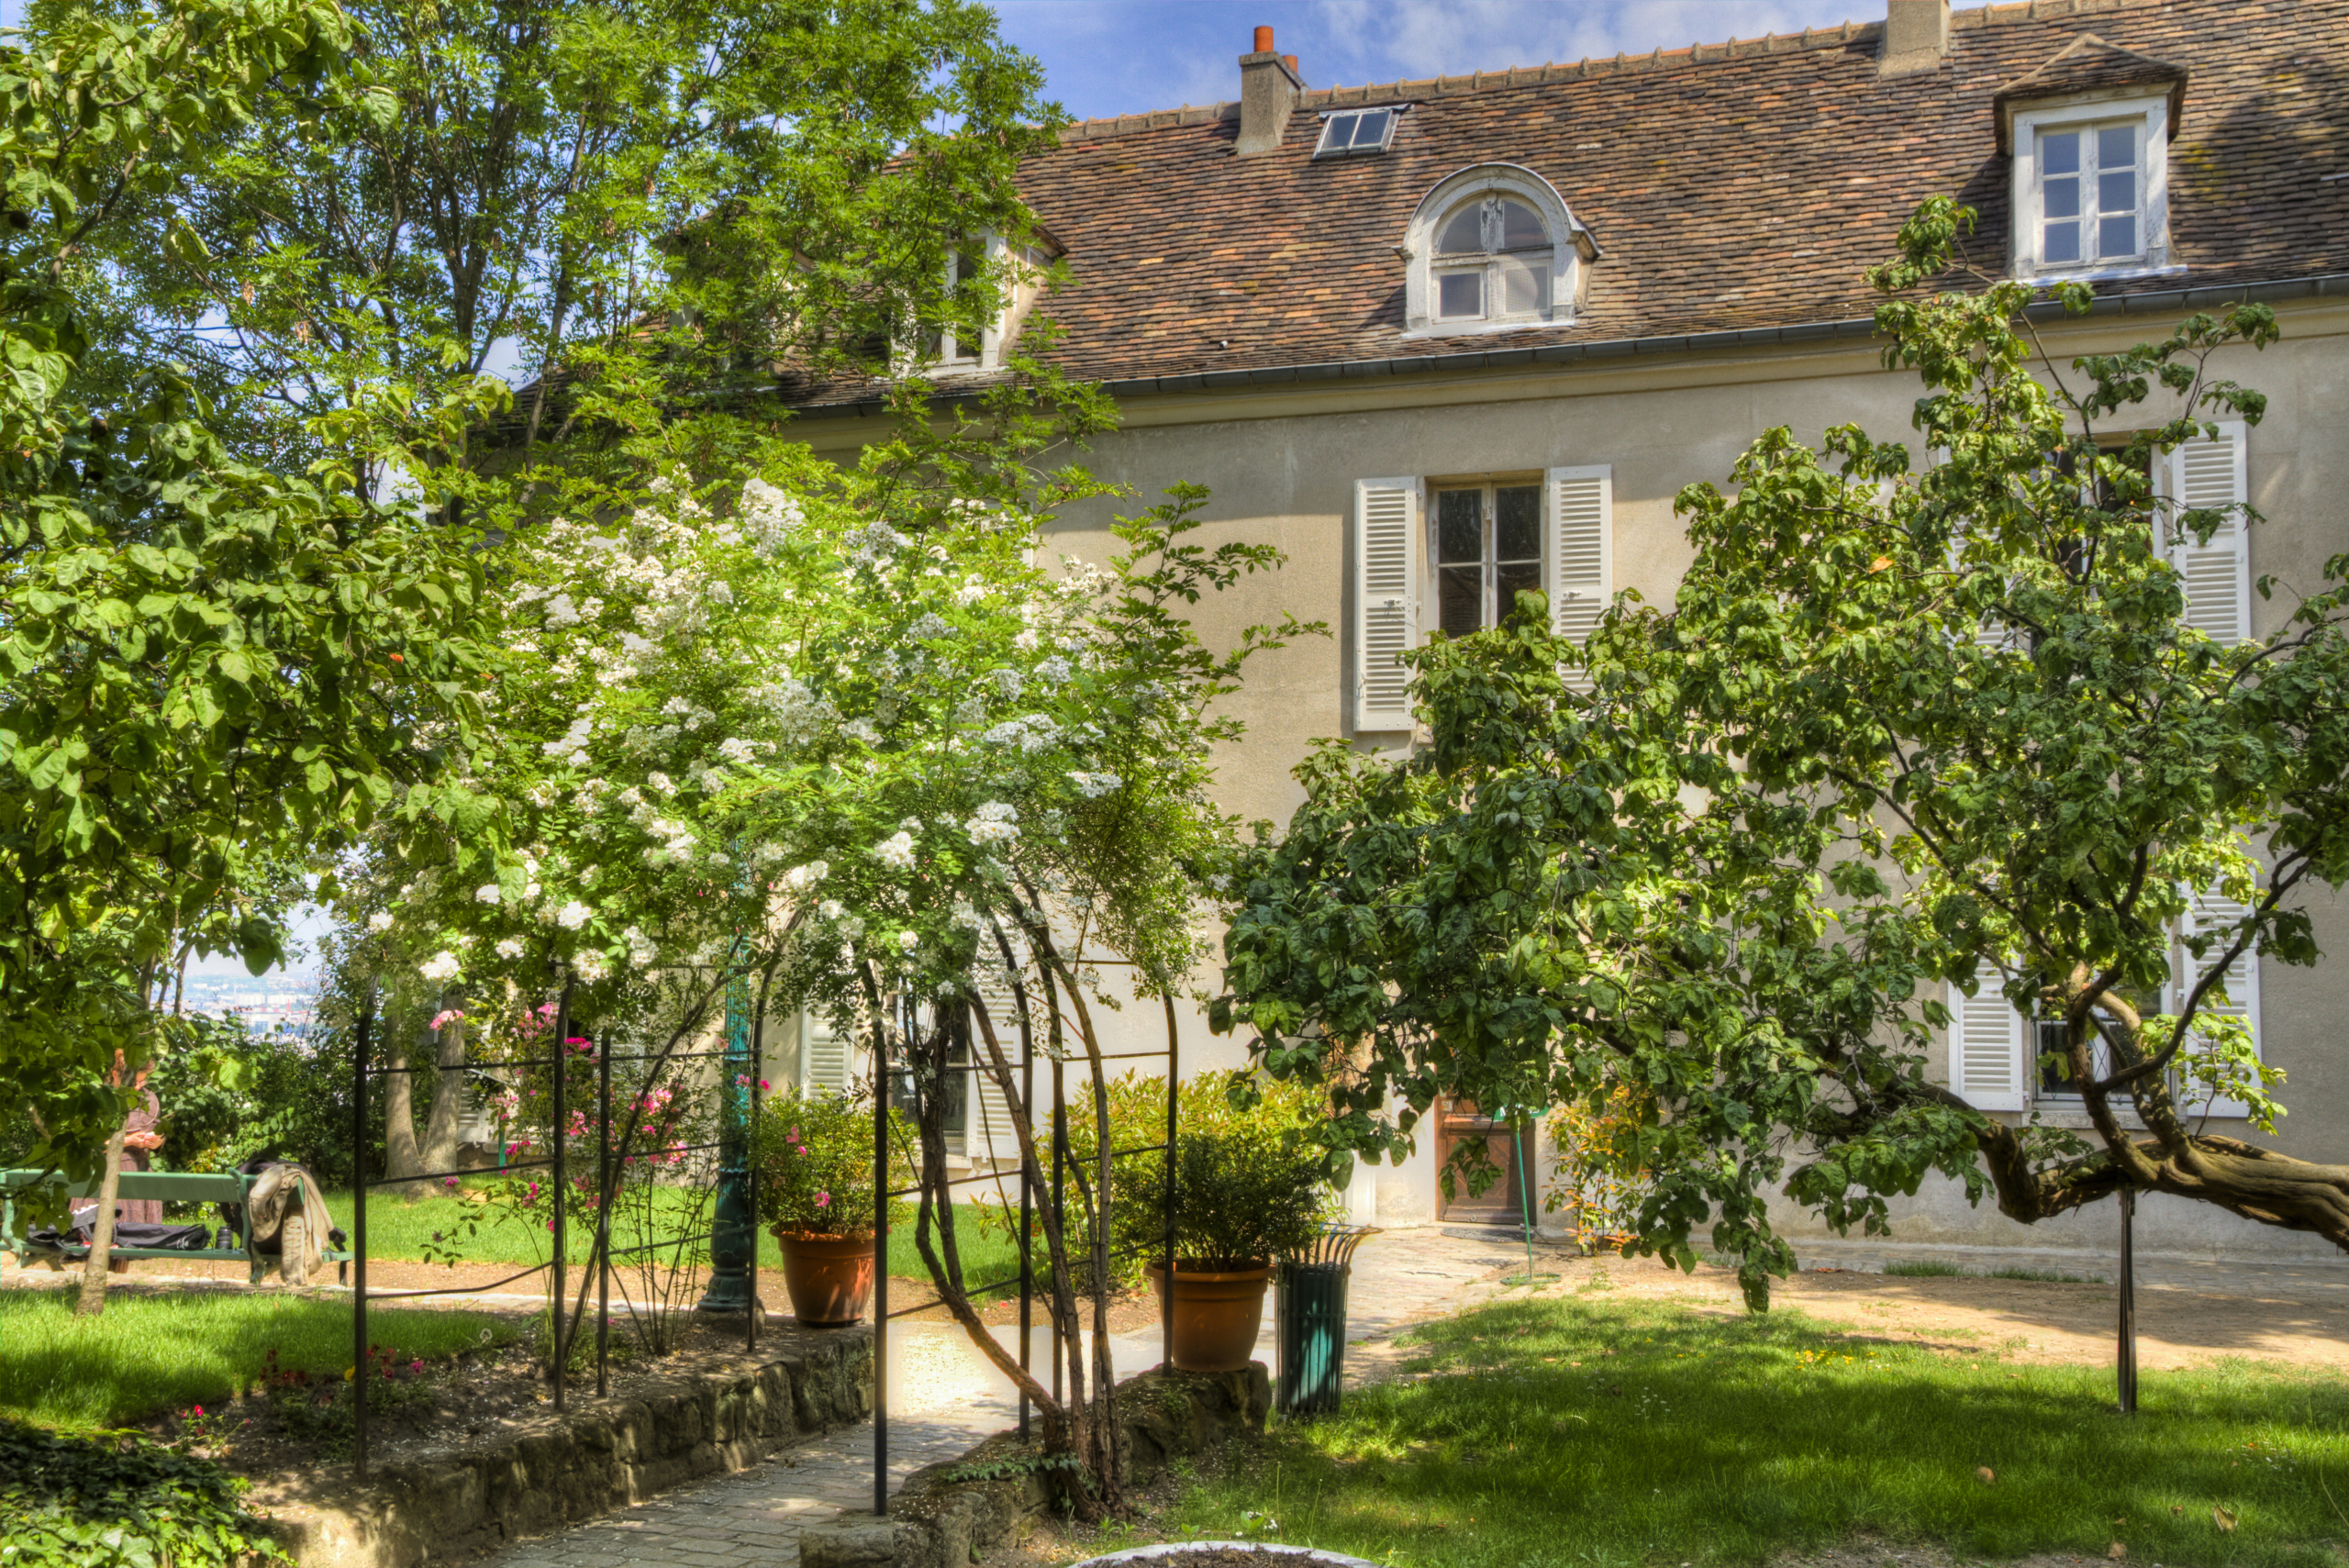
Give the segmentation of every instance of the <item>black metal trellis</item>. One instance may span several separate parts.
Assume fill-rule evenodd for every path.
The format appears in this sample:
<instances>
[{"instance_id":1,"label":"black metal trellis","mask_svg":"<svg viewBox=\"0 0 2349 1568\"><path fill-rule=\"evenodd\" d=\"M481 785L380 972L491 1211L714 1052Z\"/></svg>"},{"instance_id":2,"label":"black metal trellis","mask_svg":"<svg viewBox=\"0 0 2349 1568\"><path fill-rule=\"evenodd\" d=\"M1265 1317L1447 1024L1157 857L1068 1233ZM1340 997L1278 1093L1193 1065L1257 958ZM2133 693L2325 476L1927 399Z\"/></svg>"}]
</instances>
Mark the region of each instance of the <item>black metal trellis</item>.
<instances>
[{"instance_id":1,"label":"black metal trellis","mask_svg":"<svg viewBox=\"0 0 2349 1568\"><path fill-rule=\"evenodd\" d=\"M1163 1142L1108 1151L1108 1160L1162 1151L1165 1157L1161 1256L1163 1273L1161 1297L1163 1365L1172 1370L1177 1270L1174 1258L1175 1155L1179 1127L1179 1040L1170 1002L1168 1008L1168 1045L1163 1050L1052 1057L1051 1177L1049 1199L1056 1229L1066 1238L1065 1180L1069 1151L1064 1064L1165 1057L1167 1062ZM926 1300L892 1311L888 1305L890 1203L922 1192L919 1186L894 1190L888 1185L889 1092L898 1075L912 1073L887 1062L885 1047L876 1042L874 1076L874 1515L888 1513L887 1329L891 1319L927 1310L939 1303ZM1007 1279L962 1287L967 1296L976 1297L1016 1283L1020 1288L1019 1362L1023 1373L1031 1373L1035 1195L1024 1152L1019 1160L1019 1273ZM1023 1038L1020 1096L1032 1138L1036 1129L1033 1041ZM1062 1401L1065 1343L1055 1317L1050 1353L1052 1398ZM1108 1289L1107 1264L1137 1255L1139 1246L1104 1251L1098 1288ZM999 1171L946 1180L945 1188L1002 1181ZM1108 1193L1097 1194L1097 1247L1107 1238ZM1030 1430L1030 1401L1024 1388L1019 1391L1019 1433L1024 1439ZM1098 1139L1109 1137L1107 1118L1097 1115Z\"/></svg>"},{"instance_id":2,"label":"black metal trellis","mask_svg":"<svg viewBox=\"0 0 2349 1568\"><path fill-rule=\"evenodd\" d=\"M353 1036L351 1136L354 1168L351 1252L354 1473L363 1480L368 1460L368 1369L372 1361L368 1322L369 1302L474 1294L551 1272L552 1278L549 1334L550 1363L555 1371L552 1401L558 1413L565 1408L570 1353L575 1342L568 1288L568 1077L572 984L567 979L556 1006L552 1050L549 1056L497 1062L497 1068L549 1068L551 1125L549 1154L533 1160L509 1160L502 1148L498 1165L369 1178L365 1166L369 1082L419 1072L419 1067L374 1066L369 1060L376 1019L373 995L362 1002ZM421 1290L370 1291L367 1282L367 1196L372 1188L536 1169L549 1170L553 1196L551 1252L547 1262L488 1283ZM716 1240L715 1229L618 1249L611 1245L610 1214L620 1172L611 1146L611 1064L616 1062L677 1063L726 1058L728 1051L613 1052L591 1038L585 1040L596 1056L596 1157L595 1242L588 1266L596 1270L596 1393L607 1395L610 1268L614 1259ZM704 1152L722 1148L722 1140L675 1146L674 1153ZM758 1314L746 1314L745 1345L755 1347ZM750 1263L754 1300L757 1262L754 1252ZM738 1085L720 1084L720 1093L732 1094ZM753 1073L751 1106L756 1106Z\"/></svg>"}]
</instances>

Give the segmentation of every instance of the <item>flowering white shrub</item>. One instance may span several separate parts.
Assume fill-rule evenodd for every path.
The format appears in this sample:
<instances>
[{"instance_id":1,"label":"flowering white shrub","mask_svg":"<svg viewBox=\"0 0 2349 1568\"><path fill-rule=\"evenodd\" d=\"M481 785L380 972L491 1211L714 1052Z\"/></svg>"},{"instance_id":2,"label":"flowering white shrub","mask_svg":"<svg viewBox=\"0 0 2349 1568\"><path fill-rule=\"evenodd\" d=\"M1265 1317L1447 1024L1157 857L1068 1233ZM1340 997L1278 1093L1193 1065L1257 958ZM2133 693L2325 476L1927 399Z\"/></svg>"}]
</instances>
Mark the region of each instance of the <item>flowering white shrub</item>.
<instances>
[{"instance_id":1,"label":"flowering white shrub","mask_svg":"<svg viewBox=\"0 0 2349 1568\"><path fill-rule=\"evenodd\" d=\"M457 974L543 997L564 967L582 984L641 984L651 973L774 975L768 1006L862 1009L871 984L936 996L1002 972L1002 951L1032 967L1054 951L1046 929L1099 933L1154 984L1172 984L1202 956L1197 905L1235 839L1209 801L1207 755L1229 727L1206 716L1248 650L1210 656L1163 606L1189 602L1263 562L1244 549L1171 550L1190 522L1184 498L1126 528L1132 553L1109 569L1039 562L1042 505L864 483L794 449L767 473L714 488L656 475L632 506L518 529L501 594L512 661L483 704L497 728L475 760L484 790L501 803L495 834L452 826L438 852L451 874L417 883L393 905L442 981Z\"/></svg>"}]
</instances>

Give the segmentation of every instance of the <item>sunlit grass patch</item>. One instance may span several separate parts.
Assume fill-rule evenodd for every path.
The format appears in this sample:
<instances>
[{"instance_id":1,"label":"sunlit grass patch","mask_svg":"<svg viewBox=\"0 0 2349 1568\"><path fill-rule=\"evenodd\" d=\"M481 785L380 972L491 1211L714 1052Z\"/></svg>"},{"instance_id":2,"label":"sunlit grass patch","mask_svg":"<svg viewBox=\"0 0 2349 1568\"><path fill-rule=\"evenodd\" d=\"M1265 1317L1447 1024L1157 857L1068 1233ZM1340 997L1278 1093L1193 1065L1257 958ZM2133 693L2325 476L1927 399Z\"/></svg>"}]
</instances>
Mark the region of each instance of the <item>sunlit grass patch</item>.
<instances>
[{"instance_id":1,"label":"sunlit grass patch","mask_svg":"<svg viewBox=\"0 0 2349 1568\"><path fill-rule=\"evenodd\" d=\"M224 1399L262 1374L273 1350L278 1369L339 1376L352 1362L351 1317L348 1302L281 1294L208 1291L112 1293L102 1316L72 1316L73 1289L0 1292L0 1410L42 1425L68 1430L120 1426L158 1411ZM512 1323L478 1313L404 1308L371 1319L371 1336L378 1345L425 1361L510 1340L518 1330Z\"/></svg>"},{"instance_id":2,"label":"sunlit grass patch","mask_svg":"<svg viewBox=\"0 0 2349 1568\"><path fill-rule=\"evenodd\" d=\"M2349 1497L2349 1393L2334 1376L2243 1362L2141 1376L2141 1414L2115 1414L2110 1369L2011 1362L1989 1353L1952 1354L1826 1328L1791 1311L1732 1319L1658 1304L1583 1298L1498 1304L1420 1331L1419 1357L1393 1383L1350 1395L1341 1416L1277 1429L1257 1453L1186 1493L1176 1520L1190 1534L1252 1533L1418 1568L1544 1563L1747 1562L1840 1543L1860 1533L1995 1558L2045 1551L2103 1559L2118 1540L2133 1564L2316 1567L2335 1562L2349 1526L2323 1492Z\"/></svg>"}]
</instances>

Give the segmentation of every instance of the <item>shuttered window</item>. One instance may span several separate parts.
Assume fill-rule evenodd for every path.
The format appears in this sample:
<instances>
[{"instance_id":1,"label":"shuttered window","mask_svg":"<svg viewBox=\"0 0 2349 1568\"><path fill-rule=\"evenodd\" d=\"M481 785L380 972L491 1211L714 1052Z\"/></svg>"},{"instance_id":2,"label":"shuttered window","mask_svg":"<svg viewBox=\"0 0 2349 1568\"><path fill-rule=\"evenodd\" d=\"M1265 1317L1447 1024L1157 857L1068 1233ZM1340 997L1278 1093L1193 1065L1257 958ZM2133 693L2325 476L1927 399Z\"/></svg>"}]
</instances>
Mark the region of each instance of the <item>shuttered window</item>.
<instances>
[{"instance_id":1,"label":"shuttered window","mask_svg":"<svg viewBox=\"0 0 2349 1568\"><path fill-rule=\"evenodd\" d=\"M1996 974L1982 976L1977 995L1968 997L1954 984L1949 987L1947 1000L1950 1015L1950 1086L1971 1106L1985 1111L2020 1111L2026 1108L2026 1043L2032 1040L2032 1026L1998 988Z\"/></svg>"},{"instance_id":2,"label":"shuttered window","mask_svg":"<svg viewBox=\"0 0 2349 1568\"><path fill-rule=\"evenodd\" d=\"M1614 592L1611 542L1611 467L1598 466L1552 468L1545 475L1545 584L1557 632L1579 645L1586 643ZM1578 666L1566 673L1567 684L1581 692L1590 690L1590 681Z\"/></svg>"},{"instance_id":3,"label":"shuttered window","mask_svg":"<svg viewBox=\"0 0 2349 1568\"><path fill-rule=\"evenodd\" d=\"M812 1013L802 1014L799 1082L804 1090L845 1093L852 1085L851 1041L835 1030L829 1020Z\"/></svg>"},{"instance_id":4,"label":"shuttered window","mask_svg":"<svg viewBox=\"0 0 2349 1568\"><path fill-rule=\"evenodd\" d=\"M1408 695L1408 673L1397 658L1417 642L1420 549L1419 540L1419 485L1415 478L1358 480L1355 488L1354 546L1355 567L1354 729L1365 733L1407 731L1413 727Z\"/></svg>"},{"instance_id":5,"label":"shuttered window","mask_svg":"<svg viewBox=\"0 0 2349 1568\"><path fill-rule=\"evenodd\" d=\"M974 1158L991 1158L996 1164L1016 1166L1019 1157L1019 1141L1008 1102L991 1070L991 1056L974 1017L971 1028L974 1084L970 1102L974 1107L967 1130L964 1148ZM985 1003L996 1040L1018 1084L1022 1057L1016 998L1008 981L991 965L979 970L976 985Z\"/></svg>"},{"instance_id":6,"label":"shuttered window","mask_svg":"<svg viewBox=\"0 0 2349 1568\"><path fill-rule=\"evenodd\" d=\"M2204 1010L2219 1017L2241 1019L2248 1028L2255 1054L2261 1051L2258 957L2255 951L2247 951L2228 966L2223 978L2226 997L2206 996ZM2243 906L2213 890L2194 898L2186 918L2190 932L2229 931L2248 913ZM2190 1116L2243 1117L2249 1108L2238 1099L2204 1095L2198 1086L2187 1085L2190 1097L2182 1097L2181 1104ZM2182 1007L2191 989L2219 955L2216 951L2199 962L2182 953L2175 971L2168 1009ZM2191 1052L2196 1045L2190 1037L2184 1051Z\"/></svg>"},{"instance_id":7,"label":"shuttered window","mask_svg":"<svg viewBox=\"0 0 2349 1568\"><path fill-rule=\"evenodd\" d=\"M2240 507L2248 501L2246 426L2238 420L2217 423L2217 439L2186 441L2162 460L2161 484L2165 545L2184 583L2187 603L2185 622L2222 644L2232 645L2251 636L2251 583L2248 532L2238 509L2205 543L2176 525L2179 516L2192 510Z\"/></svg>"}]
</instances>

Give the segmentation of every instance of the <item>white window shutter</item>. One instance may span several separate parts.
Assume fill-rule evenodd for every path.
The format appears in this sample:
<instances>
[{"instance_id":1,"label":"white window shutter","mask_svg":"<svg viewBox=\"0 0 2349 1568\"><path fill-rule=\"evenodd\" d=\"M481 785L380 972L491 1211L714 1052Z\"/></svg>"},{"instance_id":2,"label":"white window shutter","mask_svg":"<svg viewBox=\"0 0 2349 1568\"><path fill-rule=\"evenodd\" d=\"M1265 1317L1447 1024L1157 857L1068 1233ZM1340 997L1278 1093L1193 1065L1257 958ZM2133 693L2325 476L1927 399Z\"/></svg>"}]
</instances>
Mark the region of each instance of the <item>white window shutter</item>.
<instances>
[{"instance_id":1,"label":"white window shutter","mask_svg":"<svg viewBox=\"0 0 2349 1568\"><path fill-rule=\"evenodd\" d=\"M2184 622L2229 647L2251 636L2251 584L2247 530L2240 515L2232 515L2204 545L2176 525L2176 517L2188 510L2240 506L2247 502L2247 426L2239 420L2216 422L2217 439L2187 440L2162 460L2162 495L2169 504L2165 519L2168 554L2182 578L2187 599Z\"/></svg>"},{"instance_id":2,"label":"white window shutter","mask_svg":"<svg viewBox=\"0 0 2349 1568\"><path fill-rule=\"evenodd\" d=\"M2247 1026L2255 1056L2262 1051L2258 962L2256 951L2247 951L2227 967L2222 980L2228 995L2223 1002L2207 995L2202 1011L2216 1017L2242 1019ZM2247 912L2243 906L2212 890L2195 896L2186 917L2189 932L2229 930L2239 923ZM2249 1106L2236 1099L2197 1093L2183 1106L2189 1116L2244 1117ZM2182 1006L2192 987L2207 971L2188 955L2172 987L2171 1008ZM2196 1044L2190 1037L2182 1053L2192 1053Z\"/></svg>"},{"instance_id":3,"label":"white window shutter","mask_svg":"<svg viewBox=\"0 0 2349 1568\"><path fill-rule=\"evenodd\" d=\"M850 1042L835 1031L829 1021L812 1013L803 1015L803 1030L800 1083L803 1092L825 1091L834 1093L846 1093L852 1086Z\"/></svg>"},{"instance_id":4,"label":"white window shutter","mask_svg":"<svg viewBox=\"0 0 2349 1568\"><path fill-rule=\"evenodd\" d=\"M1610 466L1550 468L1544 482L1544 578L1557 634L1584 646L1613 595ZM1568 686L1587 693L1593 683L1578 665L1564 673Z\"/></svg>"},{"instance_id":5,"label":"white window shutter","mask_svg":"<svg viewBox=\"0 0 2349 1568\"><path fill-rule=\"evenodd\" d=\"M1416 645L1419 616L1419 485L1415 478L1357 480L1355 490L1354 543L1356 593L1354 729L1364 733L1408 731L1413 724L1408 692L1409 672L1397 662L1397 656Z\"/></svg>"},{"instance_id":6,"label":"white window shutter","mask_svg":"<svg viewBox=\"0 0 2349 1568\"><path fill-rule=\"evenodd\" d=\"M2026 1019L1997 987L1996 975L1983 977L1976 995L1968 998L1954 984L1949 987L1947 1001L1951 1017L1949 1066L1951 1087L1970 1105L1985 1111L2021 1111L2027 1108L2027 1086L2032 1065L2025 1052L2031 1029Z\"/></svg>"},{"instance_id":7,"label":"white window shutter","mask_svg":"<svg viewBox=\"0 0 2349 1568\"><path fill-rule=\"evenodd\" d=\"M991 1057L974 1017L971 1030L973 1091L967 1103L972 1106L963 1148L974 1155L985 1154L999 1164L1017 1166L1020 1148L1008 1102L990 1068ZM975 974L976 987L985 1006L996 1042L1017 1080L1022 1061L1016 997L1006 976L992 965L982 965Z\"/></svg>"}]
</instances>

